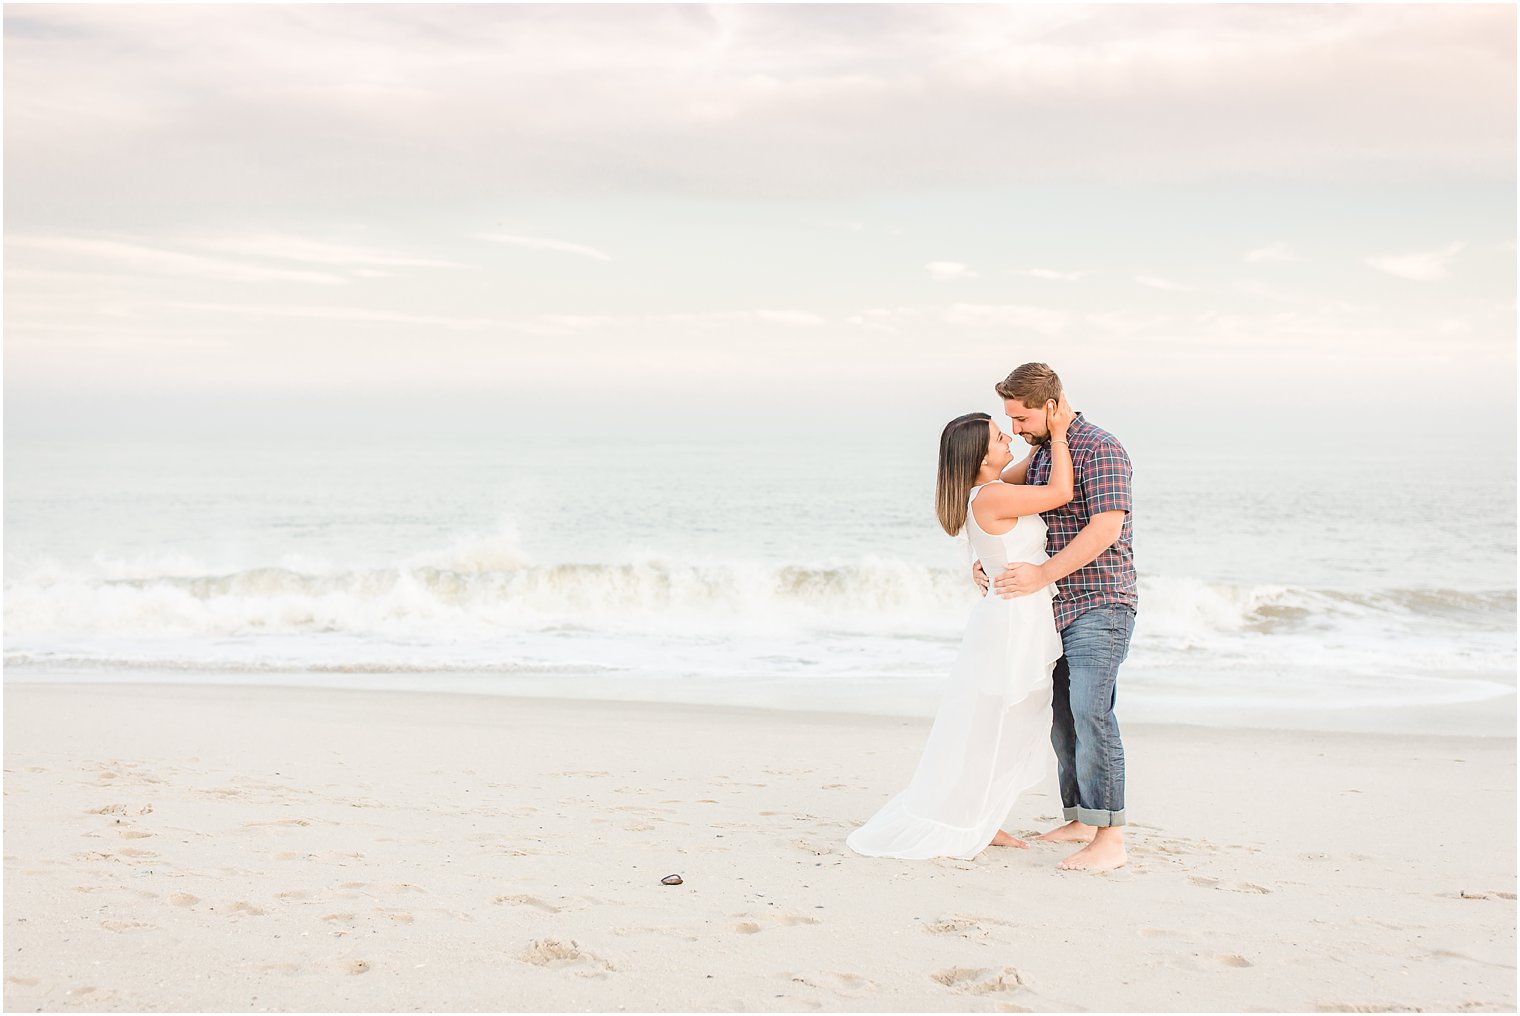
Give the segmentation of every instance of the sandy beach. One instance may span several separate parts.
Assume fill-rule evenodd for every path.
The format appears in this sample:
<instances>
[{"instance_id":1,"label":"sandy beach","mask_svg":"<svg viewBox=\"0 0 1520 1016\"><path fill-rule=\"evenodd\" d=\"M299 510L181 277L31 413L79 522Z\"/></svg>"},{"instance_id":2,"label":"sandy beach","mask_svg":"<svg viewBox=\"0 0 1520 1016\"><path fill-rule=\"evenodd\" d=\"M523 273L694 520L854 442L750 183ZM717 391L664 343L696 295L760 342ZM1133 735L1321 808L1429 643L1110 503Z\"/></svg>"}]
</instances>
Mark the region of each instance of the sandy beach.
<instances>
[{"instance_id":1,"label":"sandy beach","mask_svg":"<svg viewBox=\"0 0 1520 1016\"><path fill-rule=\"evenodd\" d=\"M1130 864L1100 876L1056 871L1068 847L990 848L971 862L868 859L850 853L843 839L907 780L929 720L692 706L287 688L9 684L5 690L5 1006L7 1010L667 1011L1510 1010L1515 1009L1515 740L1128 725ZM1019 836L1049 827L1058 810L1053 780L1017 805L1004 827Z\"/></svg>"}]
</instances>

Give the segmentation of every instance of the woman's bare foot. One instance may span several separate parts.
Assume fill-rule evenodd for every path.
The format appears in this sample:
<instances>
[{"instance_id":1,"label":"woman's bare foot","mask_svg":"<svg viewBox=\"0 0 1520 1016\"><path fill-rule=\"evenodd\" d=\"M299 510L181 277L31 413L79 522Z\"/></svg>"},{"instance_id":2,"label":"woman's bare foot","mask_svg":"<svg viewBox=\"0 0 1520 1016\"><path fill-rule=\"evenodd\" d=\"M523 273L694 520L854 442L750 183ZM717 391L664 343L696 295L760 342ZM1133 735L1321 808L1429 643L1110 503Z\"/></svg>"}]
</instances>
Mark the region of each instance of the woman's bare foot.
<instances>
[{"instance_id":1,"label":"woman's bare foot","mask_svg":"<svg viewBox=\"0 0 1520 1016\"><path fill-rule=\"evenodd\" d=\"M1027 849L1029 848L1029 843L1010 835L1000 829L989 843L989 846L1010 846Z\"/></svg>"},{"instance_id":2,"label":"woman's bare foot","mask_svg":"<svg viewBox=\"0 0 1520 1016\"><path fill-rule=\"evenodd\" d=\"M1092 842L1068 857L1058 865L1058 869L1096 872L1118 868L1126 863L1127 857L1122 830L1117 827L1105 827L1097 832Z\"/></svg>"},{"instance_id":3,"label":"woman's bare foot","mask_svg":"<svg viewBox=\"0 0 1520 1016\"><path fill-rule=\"evenodd\" d=\"M1041 835L1038 839L1043 842L1089 842L1093 840L1098 828L1073 820L1058 828Z\"/></svg>"}]
</instances>

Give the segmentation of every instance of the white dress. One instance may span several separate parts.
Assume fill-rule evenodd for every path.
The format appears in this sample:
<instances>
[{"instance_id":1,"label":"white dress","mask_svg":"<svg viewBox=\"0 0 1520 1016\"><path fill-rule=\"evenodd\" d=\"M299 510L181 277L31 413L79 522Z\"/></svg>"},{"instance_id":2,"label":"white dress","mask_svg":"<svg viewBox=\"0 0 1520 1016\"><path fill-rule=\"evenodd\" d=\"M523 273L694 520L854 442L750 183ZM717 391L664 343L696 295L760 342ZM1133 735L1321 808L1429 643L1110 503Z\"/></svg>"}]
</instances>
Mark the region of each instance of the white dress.
<instances>
[{"instance_id":1,"label":"white dress","mask_svg":"<svg viewBox=\"0 0 1520 1016\"><path fill-rule=\"evenodd\" d=\"M919 859L942 856L971 859L993 839L1019 795L1045 779L1051 754L1052 671L1063 650L1053 619L1053 585L1035 593L1006 600L991 592L972 609L960 649L914 775L907 786L845 840L850 849L865 856ZM1008 533L994 536L981 530L968 506L966 529L972 550L990 577L996 577L1008 562L1044 563L1047 526L1039 515L1022 516ZM976 486L969 495L972 503L983 485Z\"/></svg>"}]
</instances>

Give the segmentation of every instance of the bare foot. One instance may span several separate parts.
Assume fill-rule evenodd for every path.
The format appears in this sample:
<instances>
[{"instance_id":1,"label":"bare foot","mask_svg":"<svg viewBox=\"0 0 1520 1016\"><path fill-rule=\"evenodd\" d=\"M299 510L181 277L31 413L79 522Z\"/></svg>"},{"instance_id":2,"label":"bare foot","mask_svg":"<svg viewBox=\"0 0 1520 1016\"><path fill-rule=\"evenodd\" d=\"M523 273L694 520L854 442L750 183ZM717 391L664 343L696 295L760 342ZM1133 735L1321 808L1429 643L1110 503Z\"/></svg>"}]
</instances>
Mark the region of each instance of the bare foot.
<instances>
[{"instance_id":1,"label":"bare foot","mask_svg":"<svg viewBox=\"0 0 1520 1016\"><path fill-rule=\"evenodd\" d=\"M1122 832L1115 827L1108 827L1095 837L1093 842L1068 857L1058 865L1058 869L1096 872L1118 868L1126 863L1127 857Z\"/></svg>"},{"instance_id":2,"label":"bare foot","mask_svg":"<svg viewBox=\"0 0 1520 1016\"><path fill-rule=\"evenodd\" d=\"M1010 835L1000 829L989 843L989 846L1010 846L1027 849L1029 848L1029 843Z\"/></svg>"},{"instance_id":3,"label":"bare foot","mask_svg":"<svg viewBox=\"0 0 1520 1016\"><path fill-rule=\"evenodd\" d=\"M1073 820L1058 828L1041 835L1038 839L1043 842L1089 842L1093 840L1096 833L1096 827Z\"/></svg>"}]
</instances>

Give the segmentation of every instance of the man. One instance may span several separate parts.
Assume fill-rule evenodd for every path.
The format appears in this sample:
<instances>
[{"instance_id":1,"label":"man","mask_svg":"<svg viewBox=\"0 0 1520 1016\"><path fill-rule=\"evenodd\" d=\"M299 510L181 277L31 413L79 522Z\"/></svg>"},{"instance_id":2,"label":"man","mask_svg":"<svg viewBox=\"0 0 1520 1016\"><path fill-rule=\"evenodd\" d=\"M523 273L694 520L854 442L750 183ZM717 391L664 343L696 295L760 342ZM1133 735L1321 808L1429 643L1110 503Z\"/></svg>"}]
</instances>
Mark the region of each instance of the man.
<instances>
[{"instance_id":1,"label":"man","mask_svg":"<svg viewBox=\"0 0 1520 1016\"><path fill-rule=\"evenodd\" d=\"M1053 607L1065 653L1055 666L1052 741L1059 763L1059 781L1066 824L1042 835L1040 840L1088 844L1060 862L1061 869L1102 871L1125 864L1124 753L1114 710L1117 670L1127 655L1137 609L1137 585L1131 546L1132 464L1119 441L1078 414L1067 434L1075 472L1075 496L1068 505L1041 514L1047 525L1047 563L1012 563L992 582L997 594L1009 599L1059 582ZM1036 449L1025 461L1008 466L1002 477L1005 482L1040 484L1048 481L1051 463L1044 409L1047 400L1062 398L1061 379L1045 363L1025 363L996 386L1011 422L1011 431ZM978 562L973 573L985 594L989 582Z\"/></svg>"}]
</instances>

